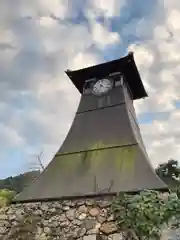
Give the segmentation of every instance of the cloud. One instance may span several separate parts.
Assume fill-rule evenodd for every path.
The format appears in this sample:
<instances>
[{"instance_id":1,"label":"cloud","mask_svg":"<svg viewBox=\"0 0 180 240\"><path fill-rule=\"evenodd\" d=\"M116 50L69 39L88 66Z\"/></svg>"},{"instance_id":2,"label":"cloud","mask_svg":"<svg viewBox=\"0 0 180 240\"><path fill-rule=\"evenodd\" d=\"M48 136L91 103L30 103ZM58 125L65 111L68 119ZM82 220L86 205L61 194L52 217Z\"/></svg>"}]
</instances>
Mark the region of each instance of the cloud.
<instances>
[{"instance_id":1,"label":"cloud","mask_svg":"<svg viewBox=\"0 0 180 240\"><path fill-rule=\"evenodd\" d=\"M96 45L101 48L105 48L108 44L109 45L113 44L112 45L116 44L120 42L120 38L118 34L119 33L110 33L107 28L99 23L95 22L91 24L92 30L92 37Z\"/></svg>"},{"instance_id":2,"label":"cloud","mask_svg":"<svg viewBox=\"0 0 180 240\"><path fill-rule=\"evenodd\" d=\"M11 126L7 126L2 124L0 125L1 133L1 141L0 143L1 147L1 151L3 151L3 146L6 146L8 144L10 146L23 146L24 143L24 139L20 137L18 133L17 133L15 129L11 128Z\"/></svg>"},{"instance_id":3,"label":"cloud","mask_svg":"<svg viewBox=\"0 0 180 240\"><path fill-rule=\"evenodd\" d=\"M1 54L0 61L0 114L1 120L0 129L1 141L5 147L5 151L9 151L18 145L17 151L21 151L27 155L31 152L40 151L45 148L45 162L49 161L49 155L52 159L51 149L54 154L54 147L57 149L64 139L70 126L76 110L80 95L67 77L64 72L67 68L74 69L95 64L102 60L100 56L92 47L97 41L97 31L93 35L86 25L74 23L68 20L72 15L74 5L69 2L56 0L50 1L26 1L18 0L12 1L9 0L0 2L0 30L1 34L0 47ZM99 39L99 45L103 45L112 44L117 35L109 33L104 27L99 25L100 35L105 34L110 34L107 44L105 39ZM8 157L7 161L12 161ZM19 159L15 159L15 161L19 162Z\"/></svg>"},{"instance_id":4,"label":"cloud","mask_svg":"<svg viewBox=\"0 0 180 240\"><path fill-rule=\"evenodd\" d=\"M139 124L149 153L154 165L171 157L178 158L179 154L179 111L175 103L180 99L179 90L180 29L178 23L180 19L180 4L174 0L165 0L163 7L160 1L153 1L149 4L137 4L130 0L126 1L122 0L91 1L39 0L26 1L20 0L1 0L0 5L0 53L0 132L4 162L11 162L14 155L13 161L18 165L23 163L17 156L23 156L26 161L33 154L37 154L44 150L43 159L45 163L49 162L67 134L77 108L80 96L78 92L64 73L65 69L76 69L96 64L112 58L107 50L112 49L116 52L129 49L134 51L136 60L142 79L149 94L149 98L134 103L141 123L141 116L150 115L154 118L147 123ZM20 154L5 154L15 148ZM18 173L16 168L10 170L6 175Z\"/></svg>"},{"instance_id":5,"label":"cloud","mask_svg":"<svg viewBox=\"0 0 180 240\"><path fill-rule=\"evenodd\" d=\"M125 3L125 1L123 0L92 0L94 1L90 1L89 5L89 9L88 10L92 17L92 14L96 16L100 16L102 15L107 18L118 16L119 16L121 8L122 8Z\"/></svg>"},{"instance_id":6,"label":"cloud","mask_svg":"<svg viewBox=\"0 0 180 240\"><path fill-rule=\"evenodd\" d=\"M179 80L179 67L180 55L178 50L180 46L179 35L180 37L180 29L177 23L180 19L180 5L175 4L176 0L171 2L165 0L165 5L160 17L156 16L156 24L154 21L153 30L150 37L147 33L148 38L142 42L132 44L129 49L135 52L135 58L143 80L147 90L148 90L149 96L146 100L142 100L136 103L136 109L138 113L168 113L164 115L164 119L157 120L155 119L152 123L140 125L143 136L154 164L165 161L169 158L179 158L179 143L180 139L179 124L179 111L176 107L175 101L179 101L180 97L179 89L180 85ZM146 28L149 28L148 23Z\"/></svg>"}]
</instances>

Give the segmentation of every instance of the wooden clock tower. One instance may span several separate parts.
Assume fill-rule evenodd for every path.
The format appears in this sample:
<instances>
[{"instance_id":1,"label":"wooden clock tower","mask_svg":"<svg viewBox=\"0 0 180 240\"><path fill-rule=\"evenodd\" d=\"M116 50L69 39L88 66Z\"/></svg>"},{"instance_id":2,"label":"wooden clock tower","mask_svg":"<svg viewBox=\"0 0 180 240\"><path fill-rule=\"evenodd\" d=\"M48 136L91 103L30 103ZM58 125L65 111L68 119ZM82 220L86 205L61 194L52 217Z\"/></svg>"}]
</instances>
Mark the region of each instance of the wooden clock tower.
<instances>
[{"instance_id":1,"label":"wooden clock tower","mask_svg":"<svg viewBox=\"0 0 180 240\"><path fill-rule=\"evenodd\" d=\"M166 185L159 179L151 165L141 136L139 127L136 118L135 110L133 104L133 100L148 97L140 77L134 60L133 53L129 53L127 56L120 59L75 71L66 71L68 76L82 95L78 109L68 135L56 155L37 180L35 181L14 199L15 202L49 201L74 198L79 197L92 197L104 195L114 195L121 191L128 192L136 192L145 189L166 189Z\"/></svg>"}]
</instances>

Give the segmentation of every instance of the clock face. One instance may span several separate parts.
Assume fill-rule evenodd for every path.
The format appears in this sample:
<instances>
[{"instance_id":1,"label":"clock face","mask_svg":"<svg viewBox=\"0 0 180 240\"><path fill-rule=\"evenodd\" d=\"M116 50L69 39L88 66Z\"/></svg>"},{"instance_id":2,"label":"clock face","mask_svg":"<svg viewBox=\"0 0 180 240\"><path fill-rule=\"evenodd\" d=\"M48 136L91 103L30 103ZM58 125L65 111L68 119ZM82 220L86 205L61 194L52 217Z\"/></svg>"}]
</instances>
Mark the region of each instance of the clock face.
<instances>
[{"instance_id":1,"label":"clock face","mask_svg":"<svg viewBox=\"0 0 180 240\"><path fill-rule=\"evenodd\" d=\"M106 94L111 88L112 90L113 84L113 82L111 80L107 79L101 79L97 81L93 86L93 87L92 91L94 95L99 95L97 96L104 94Z\"/></svg>"}]
</instances>

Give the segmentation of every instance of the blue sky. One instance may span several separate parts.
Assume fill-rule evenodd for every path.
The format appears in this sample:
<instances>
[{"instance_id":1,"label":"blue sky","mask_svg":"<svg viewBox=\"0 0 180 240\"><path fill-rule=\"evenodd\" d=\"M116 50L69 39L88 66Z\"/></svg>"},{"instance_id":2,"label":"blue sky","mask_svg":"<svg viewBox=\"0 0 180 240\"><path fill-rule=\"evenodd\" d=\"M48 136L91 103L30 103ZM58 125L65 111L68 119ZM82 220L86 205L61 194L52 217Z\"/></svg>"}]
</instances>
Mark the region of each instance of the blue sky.
<instances>
[{"instance_id":1,"label":"blue sky","mask_svg":"<svg viewBox=\"0 0 180 240\"><path fill-rule=\"evenodd\" d=\"M67 68L76 69L115 59L124 55L129 51L134 51L135 59L143 81L149 94L149 98L135 102L135 106L141 130L149 155L154 166L171 158L179 159L179 146L180 134L179 122L180 118L179 67L180 28L177 23L180 19L180 5L174 0L157 1L153 0L144 1L122 0L79 0L75 1L53 0L43 0L31 1L13 0L14 5L13 9L11 0L1 0L0 5L0 29L1 33L0 46L0 159L0 179L29 170L36 162L36 156L43 150L42 160L46 165L51 159L65 138L74 116L80 96L64 73Z\"/></svg>"}]
</instances>

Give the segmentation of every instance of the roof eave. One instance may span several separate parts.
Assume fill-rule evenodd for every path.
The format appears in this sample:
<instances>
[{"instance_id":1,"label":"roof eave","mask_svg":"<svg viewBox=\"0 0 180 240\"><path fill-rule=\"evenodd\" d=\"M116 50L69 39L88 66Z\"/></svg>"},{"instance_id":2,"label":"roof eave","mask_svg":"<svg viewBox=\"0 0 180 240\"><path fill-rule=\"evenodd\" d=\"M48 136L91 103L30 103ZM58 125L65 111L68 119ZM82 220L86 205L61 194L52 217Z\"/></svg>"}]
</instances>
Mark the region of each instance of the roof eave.
<instances>
[{"instance_id":1,"label":"roof eave","mask_svg":"<svg viewBox=\"0 0 180 240\"><path fill-rule=\"evenodd\" d=\"M133 99L133 100L137 100L143 98L148 97L148 95L145 89L143 84L138 70L135 62L133 52L130 52L129 54L124 57L120 58L121 59L116 59L112 61L107 62L92 66L80 69L71 71L72 70L66 70L65 72L67 75L71 80L80 93L82 94L82 90L78 84L75 76L80 75L81 75L82 72L90 71L97 67L97 68L102 69L102 68L111 64L114 62L114 64L118 64L116 63L121 62L122 66L124 63L127 64L129 60L131 63L131 67L133 70L135 74L137 79L138 79L140 88L139 93L134 94ZM83 81L81 78L79 81ZM84 80L85 82L85 79Z\"/></svg>"}]
</instances>

